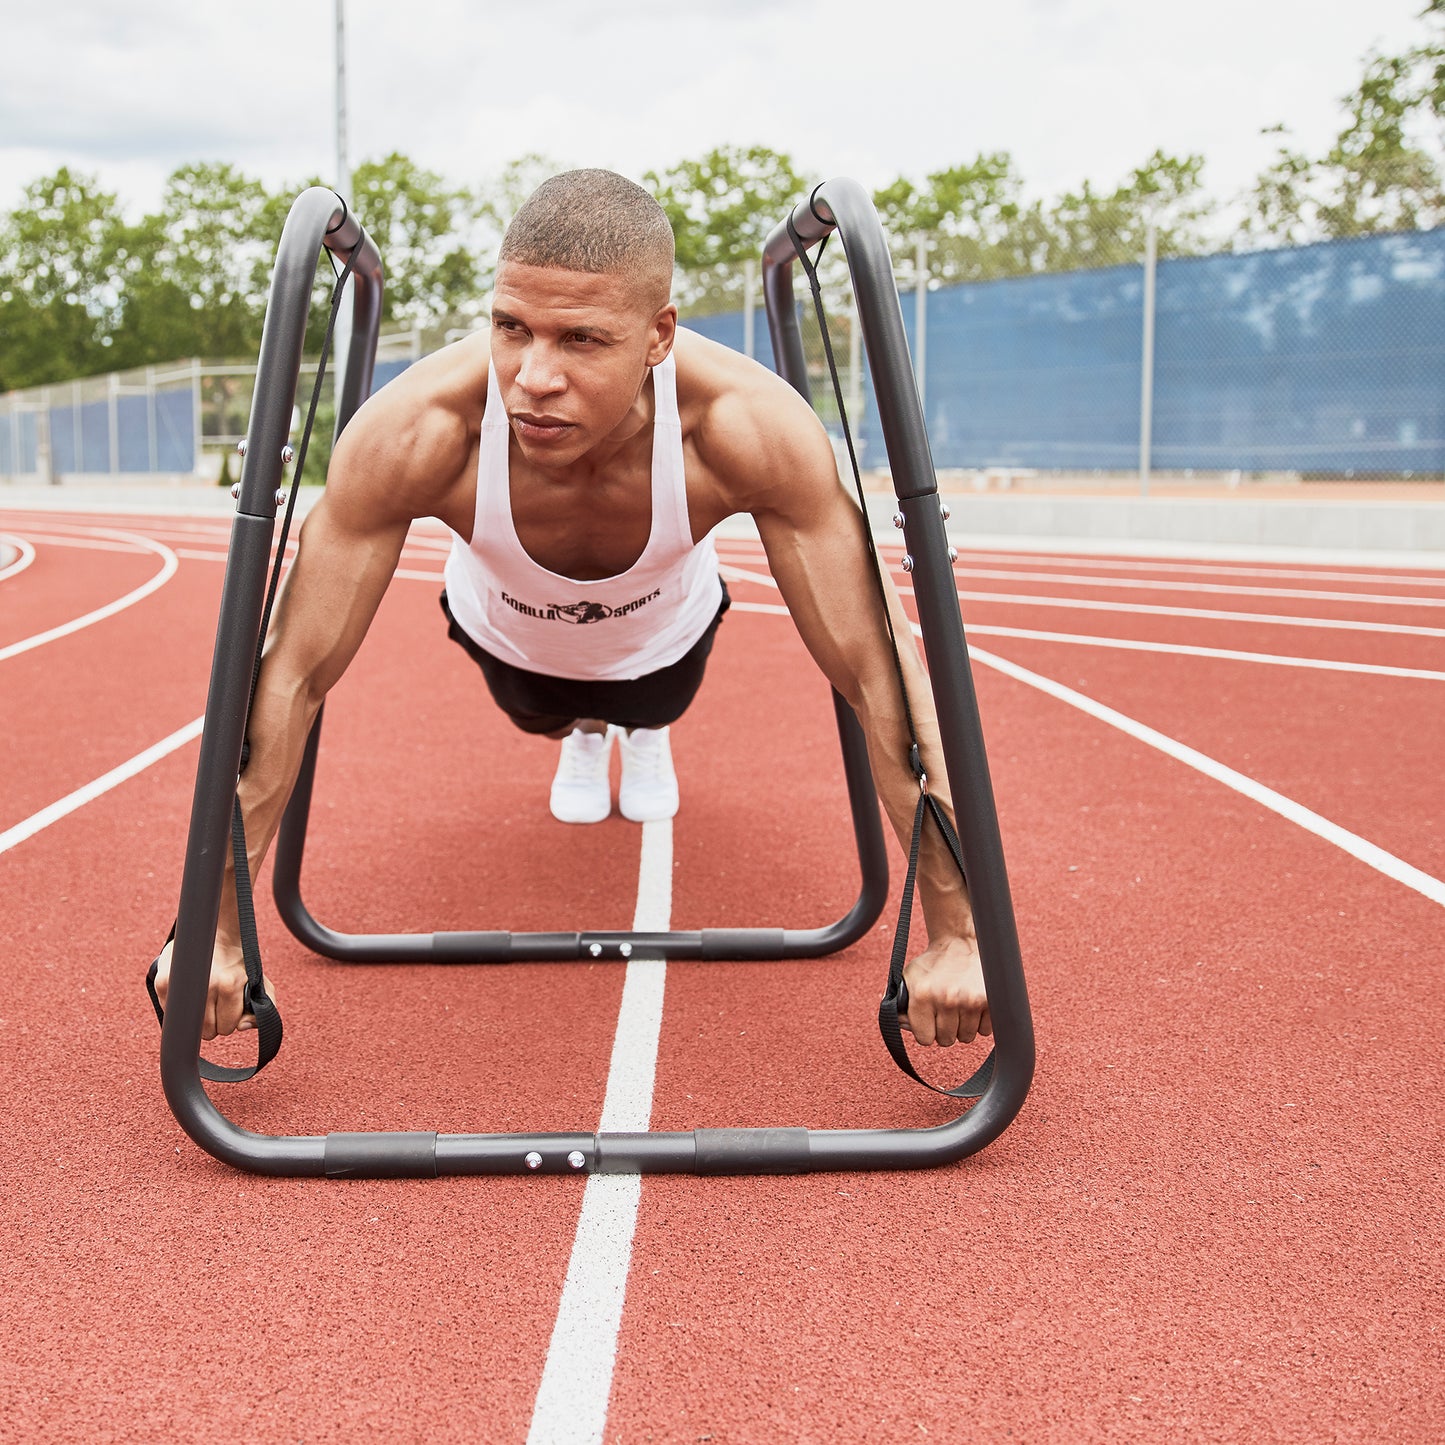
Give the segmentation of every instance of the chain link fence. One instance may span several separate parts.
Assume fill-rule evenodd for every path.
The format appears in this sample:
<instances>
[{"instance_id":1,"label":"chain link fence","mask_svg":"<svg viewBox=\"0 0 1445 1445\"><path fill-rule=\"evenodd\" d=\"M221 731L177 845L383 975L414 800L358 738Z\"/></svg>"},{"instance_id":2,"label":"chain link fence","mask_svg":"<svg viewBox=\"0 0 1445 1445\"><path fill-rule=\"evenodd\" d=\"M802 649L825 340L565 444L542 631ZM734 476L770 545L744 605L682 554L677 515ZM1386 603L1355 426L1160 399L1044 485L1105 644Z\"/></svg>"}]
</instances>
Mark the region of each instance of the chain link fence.
<instances>
[{"instance_id":1,"label":"chain link fence","mask_svg":"<svg viewBox=\"0 0 1445 1445\"><path fill-rule=\"evenodd\" d=\"M1445 476L1445 228L1209 255L1156 257L1149 229L1091 249L1087 267L943 284L934 271L955 270L945 250L913 238L899 248L896 277L936 464L977 488L1129 482L1141 488L1177 480L1438 480ZM192 360L0 396L0 474L16 477L146 473L224 475L222 456L244 435L255 365ZM680 279L685 325L772 365L756 266ZM864 468L887 468L841 248L835 243L820 268L844 394ZM799 274L797 293L816 406L835 437L842 435L811 301ZM387 336L377 360L378 386L452 336L417 330ZM320 409L311 477L323 476L332 414L329 394ZM298 394L309 395L309 365Z\"/></svg>"},{"instance_id":2,"label":"chain link fence","mask_svg":"<svg viewBox=\"0 0 1445 1445\"><path fill-rule=\"evenodd\" d=\"M1089 268L940 285L905 249L895 272L936 466L967 474L975 487L1128 481L1142 488L1173 481L1439 480L1445 476L1445 230L1404 232L1285 247L1158 258L1147 227L1140 255L1100 245ZM845 270L835 263L824 283L833 344L864 466L887 467ZM811 299L800 276L796 290L816 404L832 431L839 428ZM735 349L748 350L744 312L686 316L685 324ZM772 364L765 324L759 312L752 327L752 355Z\"/></svg>"}]
</instances>

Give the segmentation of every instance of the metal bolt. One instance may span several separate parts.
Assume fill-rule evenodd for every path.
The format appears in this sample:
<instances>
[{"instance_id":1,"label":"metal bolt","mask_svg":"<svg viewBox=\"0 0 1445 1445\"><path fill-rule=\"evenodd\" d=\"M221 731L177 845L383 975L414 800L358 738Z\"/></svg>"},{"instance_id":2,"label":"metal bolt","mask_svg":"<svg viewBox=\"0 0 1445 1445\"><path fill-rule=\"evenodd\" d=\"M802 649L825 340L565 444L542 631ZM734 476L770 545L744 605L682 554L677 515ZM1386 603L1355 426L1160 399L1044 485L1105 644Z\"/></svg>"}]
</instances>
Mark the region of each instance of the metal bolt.
<instances>
[{"instance_id":1,"label":"metal bolt","mask_svg":"<svg viewBox=\"0 0 1445 1445\"><path fill-rule=\"evenodd\" d=\"M951 507L945 502L941 500L939 505L941 517L946 521L951 517Z\"/></svg>"},{"instance_id":2,"label":"metal bolt","mask_svg":"<svg viewBox=\"0 0 1445 1445\"><path fill-rule=\"evenodd\" d=\"M911 555L905 554L901 560L902 569L907 573L911 573L914 565L913 559Z\"/></svg>"},{"instance_id":3,"label":"metal bolt","mask_svg":"<svg viewBox=\"0 0 1445 1445\"><path fill-rule=\"evenodd\" d=\"M244 438L236 444L236 451L240 456L245 457L247 450L247 442Z\"/></svg>"},{"instance_id":4,"label":"metal bolt","mask_svg":"<svg viewBox=\"0 0 1445 1445\"><path fill-rule=\"evenodd\" d=\"M275 493L275 502L278 507L284 506L287 500L287 491L283 488L278 488Z\"/></svg>"},{"instance_id":5,"label":"metal bolt","mask_svg":"<svg viewBox=\"0 0 1445 1445\"><path fill-rule=\"evenodd\" d=\"M294 449L289 445L284 445L281 452L281 457L283 464L288 465L294 460L295 454Z\"/></svg>"},{"instance_id":6,"label":"metal bolt","mask_svg":"<svg viewBox=\"0 0 1445 1445\"><path fill-rule=\"evenodd\" d=\"M619 945L619 953L625 959L631 957L633 949L631 943L624 942Z\"/></svg>"},{"instance_id":7,"label":"metal bolt","mask_svg":"<svg viewBox=\"0 0 1445 1445\"><path fill-rule=\"evenodd\" d=\"M588 951L593 958L600 957L603 951L602 946L598 943L593 942L589 947Z\"/></svg>"},{"instance_id":8,"label":"metal bolt","mask_svg":"<svg viewBox=\"0 0 1445 1445\"><path fill-rule=\"evenodd\" d=\"M524 1158L524 1162L527 1168L533 1170L540 1168L542 1161L542 1156L537 1151L531 1151L526 1154Z\"/></svg>"},{"instance_id":9,"label":"metal bolt","mask_svg":"<svg viewBox=\"0 0 1445 1445\"><path fill-rule=\"evenodd\" d=\"M956 562L959 554L957 549L951 545L948 549L948 557L951 563Z\"/></svg>"},{"instance_id":10,"label":"metal bolt","mask_svg":"<svg viewBox=\"0 0 1445 1445\"><path fill-rule=\"evenodd\" d=\"M582 1169L585 1163L585 1156L579 1151L570 1151L567 1157L568 1164L574 1169Z\"/></svg>"},{"instance_id":11,"label":"metal bolt","mask_svg":"<svg viewBox=\"0 0 1445 1445\"><path fill-rule=\"evenodd\" d=\"M900 512L894 512L892 519L892 523L895 528L900 529L904 528L905 520L904 515Z\"/></svg>"},{"instance_id":12,"label":"metal bolt","mask_svg":"<svg viewBox=\"0 0 1445 1445\"><path fill-rule=\"evenodd\" d=\"M230 491L231 495L234 500L239 500L241 493L241 484L239 481L232 484Z\"/></svg>"}]
</instances>

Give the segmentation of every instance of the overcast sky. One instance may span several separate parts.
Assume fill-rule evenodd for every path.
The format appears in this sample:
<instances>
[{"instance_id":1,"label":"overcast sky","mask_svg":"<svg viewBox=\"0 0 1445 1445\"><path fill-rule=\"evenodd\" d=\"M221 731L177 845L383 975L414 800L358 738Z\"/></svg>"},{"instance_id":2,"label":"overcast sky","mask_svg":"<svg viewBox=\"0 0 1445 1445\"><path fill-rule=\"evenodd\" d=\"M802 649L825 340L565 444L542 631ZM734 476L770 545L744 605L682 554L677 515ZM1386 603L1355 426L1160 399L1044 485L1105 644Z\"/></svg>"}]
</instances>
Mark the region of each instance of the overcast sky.
<instances>
[{"instance_id":1,"label":"overcast sky","mask_svg":"<svg viewBox=\"0 0 1445 1445\"><path fill-rule=\"evenodd\" d=\"M1273 152L1260 127L1285 122L1305 149L1321 150L1339 128L1339 97L1355 84L1368 48L1399 49L1424 35L1415 0L906 0L429 0L345 0L352 162L397 150L459 182L478 183L524 152L540 151L566 164L604 165L636 176L724 143L761 143L790 153L805 176L853 175L870 186L955 163L983 150L1011 150L1032 194L1049 194L1087 179L1112 184L1157 147L1206 156L1206 186L1221 197L1242 189ZM154 204L166 174L182 160L228 159L272 184L335 173L332 77L333 0L59 0L0 0L0 31L7 55L0 84L0 209L15 205L26 182L65 163L95 172L131 212Z\"/></svg>"}]
</instances>

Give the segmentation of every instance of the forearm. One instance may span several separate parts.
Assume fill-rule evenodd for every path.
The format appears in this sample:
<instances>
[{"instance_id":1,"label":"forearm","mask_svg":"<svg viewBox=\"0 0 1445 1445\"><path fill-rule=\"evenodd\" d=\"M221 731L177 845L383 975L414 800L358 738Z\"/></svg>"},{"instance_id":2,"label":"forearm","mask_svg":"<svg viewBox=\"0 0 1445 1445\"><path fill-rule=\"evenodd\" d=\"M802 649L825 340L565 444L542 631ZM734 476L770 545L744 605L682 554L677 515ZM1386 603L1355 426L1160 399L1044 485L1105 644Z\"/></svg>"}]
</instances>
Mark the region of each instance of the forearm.
<instances>
[{"instance_id":1,"label":"forearm","mask_svg":"<svg viewBox=\"0 0 1445 1445\"><path fill-rule=\"evenodd\" d=\"M248 867L251 878L255 880L270 849L299 771L310 730L322 701L307 680L288 673L268 660L261 673L247 729L248 759L236 789L245 826ZM223 940L238 941L233 856L227 851L218 933Z\"/></svg>"},{"instance_id":2,"label":"forearm","mask_svg":"<svg viewBox=\"0 0 1445 1445\"><path fill-rule=\"evenodd\" d=\"M897 682L893 676L876 701L861 700L860 719L868 739L870 760L879 796L905 855L910 847L921 787L909 763L910 741L907 722L900 705ZM925 815L917 874L918 893L931 938L973 938L972 912L966 885L938 828ZM909 671L909 702L929 793L952 822L954 815L951 793L943 762L932 701L921 668Z\"/></svg>"}]
</instances>

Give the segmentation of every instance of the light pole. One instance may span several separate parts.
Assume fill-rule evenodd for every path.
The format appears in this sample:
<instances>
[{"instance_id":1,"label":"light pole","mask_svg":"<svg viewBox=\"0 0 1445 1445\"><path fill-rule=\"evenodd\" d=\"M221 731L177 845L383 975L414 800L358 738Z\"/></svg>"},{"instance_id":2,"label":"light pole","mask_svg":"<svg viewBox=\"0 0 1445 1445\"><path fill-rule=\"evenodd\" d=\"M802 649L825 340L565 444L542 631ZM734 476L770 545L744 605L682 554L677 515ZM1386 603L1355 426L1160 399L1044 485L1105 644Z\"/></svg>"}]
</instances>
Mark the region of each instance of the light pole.
<instances>
[{"instance_id":1,"label":"light pole","mask_svg":"<svg viewBox=\"0 0 1445 1445\"><path fill-rule=\"evenodd\" d=\"M335 189L350 208L352 180L348 153L344 0L334 0L335 120ZM333 387L338 395L340 391L340 380L347 372L352 331L352 300L353 282L348 279L345 298L337 315L333 338Z\"/></svg>"}]
</instances>

